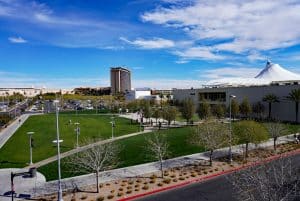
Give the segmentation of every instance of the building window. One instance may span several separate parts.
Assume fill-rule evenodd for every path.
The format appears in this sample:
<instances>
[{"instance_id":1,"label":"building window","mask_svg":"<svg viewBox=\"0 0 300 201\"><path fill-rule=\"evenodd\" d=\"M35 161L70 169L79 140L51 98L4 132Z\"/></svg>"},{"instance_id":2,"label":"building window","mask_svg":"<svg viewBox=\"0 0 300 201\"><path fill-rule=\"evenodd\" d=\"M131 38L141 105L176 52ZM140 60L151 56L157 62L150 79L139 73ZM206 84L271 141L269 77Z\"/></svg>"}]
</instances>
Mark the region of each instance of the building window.
<instances>
[{"instance_id":1,"label":"building window","mask_svg":"<svg viewBox=\"0 0 300 201\"><path fill-rule=\"evenodd\" d=\"M200 93L199 94L199 101L203 101L205 100L210 101L214 101L225 102L226 100L226 93L224 92L202 92Z\"/></svg>"}]
</instances>

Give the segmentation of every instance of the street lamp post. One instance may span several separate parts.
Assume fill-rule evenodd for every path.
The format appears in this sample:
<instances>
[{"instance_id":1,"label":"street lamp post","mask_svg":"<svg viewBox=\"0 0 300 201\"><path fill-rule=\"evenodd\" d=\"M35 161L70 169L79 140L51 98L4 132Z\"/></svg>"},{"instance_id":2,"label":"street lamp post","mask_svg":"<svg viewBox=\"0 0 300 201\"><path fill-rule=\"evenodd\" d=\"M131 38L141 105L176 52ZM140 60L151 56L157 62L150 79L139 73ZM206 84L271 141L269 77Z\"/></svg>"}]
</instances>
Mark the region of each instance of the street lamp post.
<instances>
[{"instance_id":1,"label":"street lamp post","mask_svg":"<svg viewBox=\"0 0 300 201\"><path fill-rule=\"evenodd\" d=\"M53 141L53 142L57 144L57 153L58 169L58 201L63 201L62 194L61 180L61 176L60 159L60 144L62 141L61 139L60 141L59 134L59 121L58 117L59 111L59 106L58 108L59 101L57 100L54 101L56 108L56 127L57 135L57 139Z\"/></svg>"},{"instance_id":2,"label":"street lamp post","mask_svg":"<svg viewBox=\"0 0 300 201\"><path fill-rule=\"evenodd\" d=\"M229 138L230 136L229 143L230 143L229 146L230 144L229 149L229 160L231 164L232 161L232 116L231 118L232 114L232 109L231 105L232 103L232 99L236 98L236 96L231 94L229 97L229 113L230 129L230 134Z\"/></svg>"},{"instance_id":3,"label":"street lamp post","mask_svg":"<svg viewBox=\"0 0 300 201\"><path fill-rule=\"evenodd\" d=\"M76 148L80 147L79 146L78 140L80 133L80 126L79 128L80 123L76 122L74 123L76 126L76 130L75 128L76 134Z\"/></svg>"},{"instance_id":4,"label":"street lamp post","mask_svg":"<svg viewBox=\"0 0 300 201\"><path fill-rule=\"evenodd\" d=\"M112 126L112 140L114 137L114 133L115 121L113 115L111 118L111 122L110 122Z\"/></svg>"},{"instance_id":5,"label":"street lamp post","mask_svg":"<svg viewBox=\"0 0 300 201\"><path fill-rule=\"evenodd\" d=\"M32 159L32 149L33 145L32 140L33 142L32 134L33 136L34 132L27 132L27 133L29 136L29 141L30 155L30 161L29 165L32 165L33 164Z\"/></svg>"}]
</instances>

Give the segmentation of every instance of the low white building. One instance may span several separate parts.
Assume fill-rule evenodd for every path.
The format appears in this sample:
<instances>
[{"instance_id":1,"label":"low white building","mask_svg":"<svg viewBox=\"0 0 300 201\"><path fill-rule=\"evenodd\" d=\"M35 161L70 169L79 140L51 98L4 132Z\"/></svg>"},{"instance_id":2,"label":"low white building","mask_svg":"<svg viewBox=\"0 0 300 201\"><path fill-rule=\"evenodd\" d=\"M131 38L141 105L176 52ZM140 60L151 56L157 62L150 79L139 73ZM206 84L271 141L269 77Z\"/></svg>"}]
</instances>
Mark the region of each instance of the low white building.
<instances>
[{"instance_id":1,"label":"low white building","mask_svg":"<svg viewBox=\"0 0 300 201\"><path fill-rule=\"evenodd\" d=\"M150 99L152 98L151 94L151 90L147 88L143 88L141 89L136 89L129 91L125 94L125 97L126 101L130 101L138 99Z\"/></svg>"}]
</instances>

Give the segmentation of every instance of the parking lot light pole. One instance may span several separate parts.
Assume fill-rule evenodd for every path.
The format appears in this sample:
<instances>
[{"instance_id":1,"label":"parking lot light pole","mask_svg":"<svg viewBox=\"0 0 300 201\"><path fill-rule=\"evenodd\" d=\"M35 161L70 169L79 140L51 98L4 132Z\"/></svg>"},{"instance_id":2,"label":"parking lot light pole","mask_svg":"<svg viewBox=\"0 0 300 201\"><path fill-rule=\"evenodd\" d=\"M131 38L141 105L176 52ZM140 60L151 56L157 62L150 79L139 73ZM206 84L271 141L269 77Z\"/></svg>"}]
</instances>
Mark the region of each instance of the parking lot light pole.
<instances>
[{"instance_id":1,"label":"parking lot light pole","mask_svg":"<svg viewBox=\"0 0 300 201\"><path fill-rule=\"evenodd\" d=\"M75 128L76 134L76 148L80 147L79 146L78 139L79 139L80 131L80 126L79 128L80 123L76 122L74 123L76 126L76 130Z\"/></svg>"},{"instance_id":2,"label":"parking lot light pole","mask_svg":"<svg viewBox=\"0 0 300 201\"><path fill-rule=\"evenodd\" d=\"M53 142L57 144L57 153L58 169L58 201L63 201L62 194L61 179L61 175L60 158L60 144L62 141L61 139L60 141L59 134L59 121L58 117L59 111L59 106L58 108L59 101L57 100L54 101L56 108L56 129L57 139L54 141Z\"/></svg>"},{"instance_id":3,"label":"parking lot light pole","mask_svg":"<svg viewBox=\"0 0 300 201\"><path fill-rule=\"evenodd\" d=\"M110 122L112 126L112 140L114 138L114 134L115 120L113 116L111 118L111 122Z\"/></svg>"},{"instance_id":4,"label":"parking lot light pole","mask_svg":"<svg viewBox=\"0 0 300 201\"><path fill-rule=\"evenodd\" d=\"M232 156L232 116L231 118L232 114L232 109L231 105L232 103L232 99L236 98L236 96L231 94L229 97L229 116L230 126L229 124L230 128L229 143L229 162L231 163L233 161Z\"/></svg>"},{"instance_id":5,"label":"parking lot light pole","mask_svg":"<svg viewBox=\"0 0 300 201\"><path fill-rule=\"evenodd\" d=\"M32 148L33 146L32 139L33 141L32 136L34 133L35 132L27 132L27 133L29 136L29 141L30 155L30 160L29 165L32 165L33 164L32 159Z\"/></svg>"}]
</instances>

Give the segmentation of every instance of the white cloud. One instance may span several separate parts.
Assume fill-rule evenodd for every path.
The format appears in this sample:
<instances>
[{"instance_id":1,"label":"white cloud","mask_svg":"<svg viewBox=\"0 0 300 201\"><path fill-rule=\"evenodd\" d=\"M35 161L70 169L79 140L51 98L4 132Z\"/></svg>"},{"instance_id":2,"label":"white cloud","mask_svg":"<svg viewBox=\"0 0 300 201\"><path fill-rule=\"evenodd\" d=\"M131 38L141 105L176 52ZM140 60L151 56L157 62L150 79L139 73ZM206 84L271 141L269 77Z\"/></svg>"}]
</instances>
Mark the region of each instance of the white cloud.
<instances>
[{"instance_id":1,"label":"white cloud","mask_svg":"<svg viewBox=\"0 0 300 201\"><path fill-rule=\"evenodd\" d=\"M27 40L26 40L21 37L9 37L8 40L12 43L27 43Z\"/></svg>"},{"instance_id":2,"label":"white cloud","mask_svg":"<svg viewBox=\"0 0 300 201\"><path fill-rule=\"evenodd\" d=\"M211 49L207 47L191 47L193 48L188 48L184 50L180 51L175 51L174 54L179 56L185 60L198 59L202 60L203 59L214 60L225 59L225 57L223 56L218 55L214 53L213 53Z\"/></svg>"},{"instance_id":3,"label":"white cloud","mask_svg":"<svg viewBox=\"0 0 300 201\"><path fill-rule=\"evenodd\" d=\"M141 38L135 39L137 40L131 41L129 40L124 37L120 37L120 41L121 40L125 42L143 49L157 49L170 48L174 47L175 43L171 40L169 40L161 38L154 38L150 40L146 40Z\"/></svg>"},{"instance_id":4,"label":"white cloud","mask_svg":"<svg viewBox=\"0 0 300 201\"><path fill-rule=\"evenodd\" d=\"M240 53L255 50L268 50L287 47L300 43L300 29L296 27L300 22L300 2L295 0L284 0L278 1L268 0L262 1L258 0L250 1L228 0L226 1L220 0L210 1L198 0L191 5L185 6L174 6L166 8L159 7L153 11L144 13L141 17L144 22L150 22L176 28L180 28L196 40L200 40L207 39L211 40L232 39L232 41L213 46L216 50L227 51L236 53Z\"/></svg>"},{"instance_id":5,"label":"white cloud","mask_svg":"<svg viewBox=\"0 0 300 201\"><path fill-rule=\"evenodd\" d=\"M201 79L209 80L213 79L232 78L253 78L263 69L258 68L242 67L236 67L238 68L230 67L222 67L224 68L219 68L207 70L197 70L197 71L200 75Z\"/></svg>"}]
</instances>

